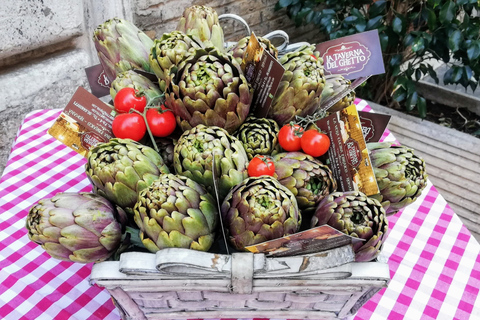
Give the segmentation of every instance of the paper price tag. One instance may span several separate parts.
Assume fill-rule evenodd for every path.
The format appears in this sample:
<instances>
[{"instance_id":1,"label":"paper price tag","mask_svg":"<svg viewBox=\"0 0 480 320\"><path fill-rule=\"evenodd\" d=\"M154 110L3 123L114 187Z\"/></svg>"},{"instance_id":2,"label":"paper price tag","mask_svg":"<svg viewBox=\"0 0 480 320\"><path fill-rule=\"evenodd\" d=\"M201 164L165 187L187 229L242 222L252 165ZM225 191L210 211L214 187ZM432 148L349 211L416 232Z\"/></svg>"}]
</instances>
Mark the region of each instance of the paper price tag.
<instances>
[{"instance_id":1,"label":"paper price tag","mask_svg":"<svg viewBox=\"0 0 480 320\"><path fill-rule=\"evenodd\" d=\"M82 87L79 87L63 111L48 131L48 133L64 144L71 148L85 157L92 147L101 142L107 142L114 137L112 130L112 124L115 114L114 109L100 100L92 94Z\"/></svg>"}]
</instances>

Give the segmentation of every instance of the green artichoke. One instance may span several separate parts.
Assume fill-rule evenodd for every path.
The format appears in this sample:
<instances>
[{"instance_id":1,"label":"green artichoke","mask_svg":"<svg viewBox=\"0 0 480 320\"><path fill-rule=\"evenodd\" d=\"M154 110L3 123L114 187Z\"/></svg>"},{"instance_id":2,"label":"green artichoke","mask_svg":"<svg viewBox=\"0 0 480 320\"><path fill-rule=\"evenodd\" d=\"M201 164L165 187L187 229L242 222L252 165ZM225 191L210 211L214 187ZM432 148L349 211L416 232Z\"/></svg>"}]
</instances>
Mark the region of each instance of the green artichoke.
<instances>
[{"instance_id":1,"label":"green artichoke","mask_svg":"<svg viewBox=\"0 0 480 320\"><path fill-rule=\"evenodd\" d=\"M348 192L335 192L328 195L320 202L311 221L311 227L320 226L326 224L350 236L365 240L353 242L353 246L355 253L355 260L359 262L366 261L370 261L376 258L380 252L382 245L386 239L388 228L388 222L385 211L382 206L377 200L369 198L361 192L357 191L350 191Z\"/></svg>"},{"instance_id":2,"label":"green artichoke","mask_svg":"<svg viewBox=\"0 0 480 320\"><path fill-rule=\"evenodd\" d=\"M306 46L297 51L287 53L278 60L286 70L274 97L267 117L273 119L281 126L295 119L296 116L304 117L313 114L320 105L321 97L325 84L323 61L318 52L314 52L314 46Z\"/></svg>"},{"instance_id":3,"label":"green artichoke","mask_svg":"<svg viewBox=\"0 0 480 320\"><path fill-rule=\"evenodd\" d=\"M165 91L167 76L169 75L171 67L180 63L183 59L189 50L196 48L200 48L204 45L198 40L194 40L193 36L188 36L184 33L179 31L174 31L170 33L164 33L161 38L155 40L150 52L149 59L151 68L158 78L161 91Z\"/></svg>"},{"instance_id":4,"label":"green artichoke","mask_svg":"<svg viewBox=\"0 0 480 320\"><path fill-rule=\"evenodd\" d=\"M229 135L224 129L217 127L209 127L200 125L192 129L184 132L175 146L174 153L174 167L177 174L185 176L205 186L210 193L214 195L213 174L214 169L217 182L218 190L220 201L224 198L231 188L240 183L248 177L247 167L248 165L248 158L241 142L234 137ZM213 157L215 157L215 169L213 167Z\"/></svg>"},{"instance_id":5,"label":"green artichoke","mask_svg":"<svg viewBox=\"0 0 480 320\"><path fill-rule=\"evenodd\" d=\"M325 77L326 83L325 87L322 93L321 99L322 103L329 98L341 92L346 89L350 86L351 82L350 80L344 78L342 75L337 74L335 75L328 75ZM328 112L332 113L343 109L351 105L354 101L356 96L355 91L350 91L347 95L340 100L327 110Z\"/></svg>"},{"instance_id":6,"label":"green artichoke","mask_svg":"<svg viewBox=\"0 0 480 320\"><path fill-rule=\"evenodd\" d=\"M236 60L241 65L246 48L248 45L251 36L246 36L238 41L235 45L230 46L227 50L227 53L230 53ZM260 37L256 37L259 41L263 48L276 58L278 58L278 50L268 39Z\"/></svg>"},{"instance_id":7,"label":"green artichoke","mask_svg":"<svg viewBox=\"0 0 480 320\"><path fill-rule=\"evenodd\" d=\"M153 45L153 40L140 30L136 26L130 22L119 18L114 18L108 20L101 24L94 30L93 41L100 61L108 78L113 81L116 77L118 73L133 69L140 69L150 72L149 57L150 50Z\"/></svg>"},{"instance_id":8,"label":"green artichoke","mask_svg":"<svg viewBox=\"0 0 480 320\"><path fill-rule=\"evenodd\" d=\"M185 9L183 14L178 23L176 30L180 31L188 35L194 36L198 38L208 47L216 47L219 51L224 51L224 37L223 30L219 23L218 16L216 12L213 8L205 6L194 5Z\"/></svg>"},{"instance_id":9,"label":"green artichoke","mask_svg":"<svg viewBox=\"0 0 480 320\"><path fill-rule=\"evenodd\" d=\"M150 80L144 76L132 70L130 70L119 73L113 82L110 88L110 94L113 101L117 93L117 92L123 88L128 87L133 88L143 93L147 97L147 101L152 101L162 95L162 91L160 91L159 87Z\"/></svg>"},{"instance_id":10,"label":"green artichoke","mask_svg":"<svg viewBox=\"0 0 480 320\"><path fill-rule=\"evenodd\" d=\"M119 139L115 138L106 143L98 144L89 151L85 168L87 176L93 186L94 192L106 198L124 209L129 213L137 201L139 192L150 185L153 181L157 179L161 173L170 173L162 158L155 150L129 139Z\"/></svg>"},{"instance_id":11,"label":"green artichoke","mask_svg":"<svg viewBox=\"0 0 480 320\"><path fill-rule=\"evenodd\" d=\"M245 250L245 247L292 234L298 232L301 222L301 215L298 209L295 197L290 191L279 183L275 178L268 176L261 176L249 178L245 180L230 191L221 205L221 210L224 226L227 230L231 244L239 250Z\"/></svg>"},{"instance_id":12,"label":"green artichoke","mask_svg":"<svg viewBox=\"0 0 480 320\"><path fill-rule=\"evenodd\" d=\"M165 103L176 115L177 122L183 131L190 129L200 124L220 127L232 133L246 120L253 96L253 91L242 73L238 64L230 55L224 54L213 48L207 49L197 49L188 53L178 67L172 68L175 72L171 74L167 82Z\"/></svg>"},{"instance_id":13,"label":"green artichoke","mask_svg":"<svg viewBox=\"0 0 480 320\"><path fill-rule=\"evenodd\" d=\"M159 153L164 161L165 164L168 168L170 172L174 172L173 162L174 154L174 148L177 140L173 138L167 137L154 137L155 141L156 144L159 150ZM153 144L152 144L150 139L148 139L146 145L152 147L153 147Z\"/></svg>"},{"instance_id":14,"label":"green artichoke","mask_svg":"<svg viewBox=\"0 0 480 320\"><path fill-rule=\"evenodd\" d=\"M163 174L147 188L141 191L134 209L135 215L135 222L140 229L139 235L142 242L149 251L154 252L164 248L175 247L206 251L210 248L214 241L214 232L217 224L218 216L216 201L201 185L186 177L172 174Z\"/></svg>"},{"instance_id":15,"label":"green artichoke","mask_svg":"<svg viewBox=\"0 0 480 320\"><path fill-rule=\"evenodd\" d=\"M282 185L286 187L295 195L299 208L306 217L310 217L321 200L329 194L337 191L337 183L330 168L317 159L311 156L301 152L290 152L286 153L280 153L274 156L273 160L275 164L275 176Z\"/></svg>"},{"instance_id":16,"label":"green artichoke","mask_svg":"<svg viewBox=\"0 0 480 320\"><path fill-rule=\"evenodd\" d=\"M393 214L412 203L419 197L426 186L428 177L425 166L424 160L414 154L414 150L404 146L396 146L391 142L384 142L380 143L368 143L367 146L380 193L371 197L375 198L381 202L388 214Z\"/></svg>"},{"instance_id":17,"label":"green artichoke","mask_svg":"<svg viewBox=\"0 0 480 320\"><path fill-rule=\"evenodd\" d=\"M279 152L281 148L278 142L278 138L279 128L277 123L271 119L261 118L257 118L253 116L249 116L246 120L234 134L235 137L241 141L250 161L256 155L273 155Z\"/></svg>"},{"instance_id":18,"label":"green artichoke","mask_svg":"<svg viewBox=\"0 0 480 320\"><path fill-rule=\"evenodd\" d=\"M57 193L53 198L41 200L30 209L26 219L26 226L30 240L42 246L42 248L54 258L67 261L86 263L102 261L110 257L121 244L122 231L126 222L125 212L114 207L108 200L94 193Z\"/></svg>"}]
</instances>

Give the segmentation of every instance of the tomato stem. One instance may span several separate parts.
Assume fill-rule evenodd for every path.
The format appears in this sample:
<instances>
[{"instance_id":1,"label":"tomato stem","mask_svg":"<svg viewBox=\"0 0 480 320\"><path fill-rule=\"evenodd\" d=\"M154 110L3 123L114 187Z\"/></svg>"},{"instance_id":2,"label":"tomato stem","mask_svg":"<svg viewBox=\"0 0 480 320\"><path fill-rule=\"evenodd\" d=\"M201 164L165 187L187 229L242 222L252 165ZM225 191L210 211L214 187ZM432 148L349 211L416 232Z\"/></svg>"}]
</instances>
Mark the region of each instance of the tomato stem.
<instances>
[{"instance_id":1,"label":"tomato stem","mask_svg":"<svg viewBox=\"0 0 480 320\"><path fill-rule=\"evenodd\" d=\"M156 152L159 152L159 150L154 138L147 120L146 115L147 110L152 108L152 106L146 106L143 112L139 112L138 110L134 109L130 109L130 112L135 112L141 115L144 120L147 130L148 133L152 143Z\"/></svg>"}]
</instances>

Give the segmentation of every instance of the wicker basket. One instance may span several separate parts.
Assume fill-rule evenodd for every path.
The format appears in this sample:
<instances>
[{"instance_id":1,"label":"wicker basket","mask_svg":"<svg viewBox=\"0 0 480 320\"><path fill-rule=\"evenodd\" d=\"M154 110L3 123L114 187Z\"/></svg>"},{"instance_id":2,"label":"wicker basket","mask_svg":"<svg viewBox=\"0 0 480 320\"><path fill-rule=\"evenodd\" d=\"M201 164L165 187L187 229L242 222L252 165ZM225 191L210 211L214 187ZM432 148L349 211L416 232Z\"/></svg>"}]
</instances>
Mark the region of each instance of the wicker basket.
<instances>
[{"instance_id":1,"label":"wicker basket","mask_svg":"<svg viewBox=\"0 0 480 320\"><path fill-rule=\"evenodd\" d=\"M318 253L289 257L267 258L264 254L236 253L229 255L215 254L183 249L164 249L155 254L132 252L122 254L120 261L110 261L98 263L93 266L91 277L92 282L107 289L111 295L123 319L176 319L199 318L252 318L341 319L353 314L378 291L387 286L390 279L387 263L377 262L359 263L354 261L352 246L348 245Z\"/></svg>"}]
</instances>

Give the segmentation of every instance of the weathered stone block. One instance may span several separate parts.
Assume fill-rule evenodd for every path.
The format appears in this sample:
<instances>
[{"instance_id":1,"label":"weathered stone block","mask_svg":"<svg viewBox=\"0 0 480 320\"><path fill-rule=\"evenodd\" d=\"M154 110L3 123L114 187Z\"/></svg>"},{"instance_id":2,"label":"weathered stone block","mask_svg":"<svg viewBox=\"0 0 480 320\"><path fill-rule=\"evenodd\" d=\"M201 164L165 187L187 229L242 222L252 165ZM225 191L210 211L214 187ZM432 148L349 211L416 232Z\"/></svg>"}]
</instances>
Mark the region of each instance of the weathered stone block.
<instances>
[{"instance_id":1,"label":"weathered stone block","mask_svg":"<svg viewBox=\"0 0 480 320\"><path fill-rule=\"evenodd\" d=\"M47 109L64 108L79 85L89 89L84 70L89 64L89 57L86 52L78 50L56 55L41 61L20 66L0 75L0 85L4 90L0 91L0 133L0 176L3 171L10 152L11 147L19 127L25 115L35 109Z\"/></svg>"},{"instance_id":2,"label":"weathered stone block","mask_svg":"<svg viewBox=\"0 0 480 320\"><path fill-rule=\"evenodd\" d=\"M1 59L64 41L82 34L83 22L83 2L72 0L51 0L47 1L3 1L0 13L0 33L2 36L2 41L0 41L0 59Z\"/></svg>"}]
</instances>

